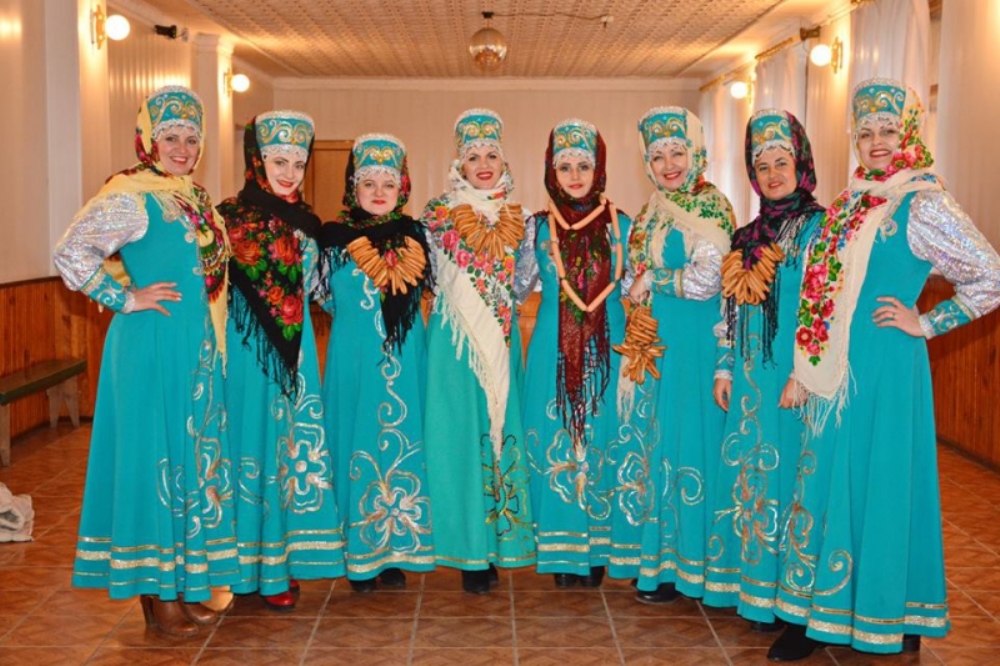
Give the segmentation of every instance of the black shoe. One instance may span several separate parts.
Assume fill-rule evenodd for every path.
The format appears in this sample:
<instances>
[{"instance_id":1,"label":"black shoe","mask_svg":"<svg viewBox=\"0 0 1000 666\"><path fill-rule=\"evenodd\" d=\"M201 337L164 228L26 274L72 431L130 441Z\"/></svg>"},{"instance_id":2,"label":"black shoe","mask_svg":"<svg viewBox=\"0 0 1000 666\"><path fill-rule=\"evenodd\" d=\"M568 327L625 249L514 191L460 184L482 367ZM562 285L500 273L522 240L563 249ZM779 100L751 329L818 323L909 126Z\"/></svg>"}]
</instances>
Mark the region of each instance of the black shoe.
<instances>
[{"instance_id":1,"label":"black shoe","mask_svg":"<svg viewBox=\"0 0 1000 666\"><path fill-rule=\"evenodd\" d=\"M754 632L763 633L773 633L779 631L785 627L785 623L777 617L773 622L750 621L751 627Z\"/></svg>"},{"instance_id":2,"label":"black shoe","mask_svg":"<svg viewBox=\"0 0 1000 666\"><path fill-rule=\"evenodd\" d=\"M902 653L919 652L921 648L921 639L920 635L910 634L904 634L902 642Z\"/></svg>"},{"instance_id":3,"label":"black shoe","mask_svg":"<svg viewBox=\"0 0 1000 666\"><path fill-rule=\"evenodd\" d=\"M781 635L772 645L767 654L768 660L779 662L797 661L809 657L819 645L819 642L806 636L806 626L789 624Z\"/></svg>"},{"instance_id":4,"label":"black shoe","mask_svg":"<svg viewBox=\"0 0 1000 666\"><path fill-rule=\"evenodd\" d=\"M368 578L370 579L354 580L349 580L351 587L354 592L362 594L366 594L374 592L377 588L377 583L376 578Z\"/></svg>"},{"instance_id":5,"label":"black shoe","mask_svg":"<svg viewBox=\"0 0 1000 666\"><path fill-rule=\"evenodd\" d=\"M680 595L673 583L661 583L655 591L649 592L637 590L636 598L638 602L649 604L662 604L669 603L677 599Z\"/></svg>"},{"instance_id":6,"label":"black shoe","mask_svg":"<svg viewBox=\"0 0 1000 666\"><path fill-rule=\"evenodd\" d=\"M553 575L555 584L556 587L560 589L566 589L574 586L580 579L580 577L574 574L557 573Z\"/></svg>"},{"instance_id":7,"label":"black shoe","mask_svg":"<svg viewBox=\"0 0 1000 666\"><path fill-rule=\"evenodd\" d=\"M490 589L489 574L488 570L478 570L474 571L462 571L462 586L465 592L475 594L484 594L488 593Z\"/></svg>"},{"instance_id":8,"label":"black shoe","mask_svg":"<svg viewBox=\"0 0 1000 666\"><path fill-rule=\"evenodd\" d=\"M489 566L488 571L489 583L491 587L495 587L499 585L499 573L497 568L492 562Z\"/></svg>"},{"instance_id":9,"label":"black shoe","mask_svg":"<svg viewBox=\"0 0 1000 666\"><path fill-rule=\"evenodd\" d=\"M601 586L605 573L605 567L601 566L594 567L591 567L589 575L579 576L580 585L585 588L598 588Z\"/></svg>"},{"instance_id":10,"label":"black shoe","mask_svg":"<svg viewBox=\"0 0 1000 666\"><path fill-rule=\"evenodd\" d=\"M380 573L378 577L380 583L386 588L401 589L406 587L406 578L404 572L397 568L387 568Z\"/></svg>"}]
</instances>

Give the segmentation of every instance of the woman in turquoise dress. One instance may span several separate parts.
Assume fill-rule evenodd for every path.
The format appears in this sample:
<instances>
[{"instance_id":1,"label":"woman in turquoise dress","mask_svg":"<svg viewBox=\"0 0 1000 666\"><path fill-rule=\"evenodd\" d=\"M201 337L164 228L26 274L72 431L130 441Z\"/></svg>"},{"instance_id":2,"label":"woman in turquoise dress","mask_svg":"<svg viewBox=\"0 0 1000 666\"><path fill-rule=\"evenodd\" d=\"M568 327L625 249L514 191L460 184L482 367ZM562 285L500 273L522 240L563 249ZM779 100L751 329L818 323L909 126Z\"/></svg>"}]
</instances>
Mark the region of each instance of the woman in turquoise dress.
<instances>
[{"instance_id":1,"label":"woman in turquoise dress","mask_svg":"<svg viewBox=\"0 0 1000 666\"><path fill-rule=\"evenodd\" d=\"M709 536L704 603L715 606L732 606L760 632L780 629L774 613L783 526L790 510L804 425L795 413L779 408L779 398L792 369L792 353L802 267L802 255L824 211L812 195L817 183L810 144L802 124L790 113L768 108L754 114L746 127L745 160L750 183L760 197L760 215L733 235L732 250L722 261L722 283L725 317L721 331L714 392L716 402L727 414L715 489L709 500L713 522Z\"/></svg>"},{"instance_id":2,"label":"woman in turquoise dress","mask_svg":"<svg viewBox=\"0 0 1000 666\"><path fill-rule=\"evenodd\" d=\"M107 588L113 600L139 595L147 624L171 636L192 636L217 617L197 602L209 600L212 587L229 585L238 581L238 562L234 527L234 479L227 436L222 377L225 349L228 244L223 221L217 217L207 193L190 176L202 152L203 107L195 92L171 85L153 92L140 106L136 134L137 165L110 178L98 194L83 207L55 249L54 262L67 286L115 312L105 341L73 577L75 587Z\"/></svg>"},{"instance_id":3,"label":"woman in turquoise dress","mask_svg":"<svg viewBox=\"0 0 1000 666\"><path fill-rule=\"evenodd\" d=\"M853 92L852 134L859 165L848 188L837 197L806 256L795 340L793 380L786 387L785 404L801 401L804 387L810 436L802 452L777 601L777 615L791 624L768 653L771 660L790 661L807 657L819 641L849 645L864 652L885 653L919 650L920 636L943 637L949 629L936 452L933 396L926 341L990 312L1000 304L1000 257L930 170L933 160L921 138L923 111L914 91L887 78L863 81ZM921 315L914 306L933 267L956 287L956 295Z\"/></svg>"},{"instance_id":4,"label":"woman in turquoise dress","mask_svg":"<svg viewBox=\"0 0 1000 666\"><path fill-rule=\"evenodd\" d=\"M691 597L703 596L708 536L712 521L708 498L713 489L725 412L712 401L712 385L716 361L716 338L713 331L720 314L720 268L723 255L728 252L734 223L731 205L724 195L704 178L706 159L704 132L697 116L680 107L655 107L638 121L647 175L657 189L634 222L629 241L629 260L636 277L629 294L636 306L629 318L623 350L628 354L619 388L622 403L647 410L645 446L647 518L642 527L637 599L646 603L667 603L681 593ZM646 377L641 389L631 380L641 378L633 368L653 360L653 379ZM655 341L648 346L641 333L655 325Z\"/></svg>"},{"instance_id":5,"label":"woman in turquoise dress","mask_svg":"<svg viewBox=\"0 0 1000 666\"><path fill-rule=\"evenodd\" d=\"M274 111L256 116L247 124L244 136L245 184L238 196L225 200L218 209L225 220L232 245L230 323L231 350L226 379L226 396L237 483L236 498L240 580L231 589L239 595L258 591L273 611L294 610L298 589L297 579L330 578L343 575L343 536L333 485L330 446L324 427L317 352L309 309L310 293L316 283L320 221L299 195L314 135L312 118L294 111Z\"/></svg>"},{"instance_id":6,"label":"woman in turquoise dress","mask_svg":"<svg viewBox=\"0 0 1000 666\"><path fill-rule=\"evenodd\" d=\"M612 555L638 542L637 536L623 544L613 530L615 468L606 461L608 444L615 441L619 423L616 398L619 357L611 354L611 342L623 337L625 317L621 299L625 265L624 245L631 221L603 196L606 182L606 148L602 137L592 124L576 118L557 123L547 145L545 183L550 199L549 208L528 219L518 265L518 297L522 301L541 279L541 300L528 352L523 409L526 445L531 472L531 498L538 548L537 568L540 573L553 573L556 587L599 587L610 562L613 574L619 573Z\"/></svg>"},{"instance_id":7,"label":"woman in turquoise dress","mask_svg":"<svg viewBox=\"0 0 1000 666\"><path fill-rule=\"evenodd\" d=\"M404 571L428 571L434 569L434 548L424 452L423 401L426 345L420 305L430 272L426 243L420 223L402 212L411 190L405 148L400 140L388 134L366 134L355 139L347 170L344 200L346 209L335 223L325 225L323 244L330 256L329 289L333 297L323 306L333 315L324 382L324 402L327 407L327 427L333 441L338 498L345 518L347 537L347 577L356 593L374 592L378 582L387 587L405 587Z\"/></svg>"},{"instance_id":8,"label":"woman in turquoise dress","mask_svg":"<svg viewBox=\"0 0 1000 666\"><path fill-rule=\"evenodd\" d=\"M428 203L423 215L434 267L435 299L428 326L428 378L426 392L426 449L437 563L463 570L463 590L478 594L486 593L498 575L493 565L516 567L533 564L535 551L528 492L529 476L521 421L520 390L523 375L515 303L515 264L525 228L520 206L509 199L513 184L501 147L503 124L494 111L474 108L461 114L454 129L457 157L450 168L450 191Z\"/></svg>"}]
</instances>

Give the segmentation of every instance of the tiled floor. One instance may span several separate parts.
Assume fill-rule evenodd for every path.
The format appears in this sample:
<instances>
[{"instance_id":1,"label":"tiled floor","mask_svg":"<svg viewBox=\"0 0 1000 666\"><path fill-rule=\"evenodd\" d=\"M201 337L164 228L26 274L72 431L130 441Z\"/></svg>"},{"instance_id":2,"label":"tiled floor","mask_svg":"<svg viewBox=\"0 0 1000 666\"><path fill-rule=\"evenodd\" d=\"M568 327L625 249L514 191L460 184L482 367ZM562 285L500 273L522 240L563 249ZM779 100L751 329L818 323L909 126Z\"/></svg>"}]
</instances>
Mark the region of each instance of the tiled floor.
<instances>
[{"instance_id":1,"label":"tiled floor","mask_svg":"<svg viewBox=\"0 0 1000 666\"><path fill-rule=\"evenodd\" d=\"M622 664L766 664L765 649L774 637L752 633L741 619L685 599L661 608L639 605L625 582L609 582L600 590L555 591L550 578L528 570L502 573L501 587L484 597L460 593L458 572L446 570L423 576L411 575L407 591L354 595L344 580L303 583L302 598L294 614L269 613L257 597L241 598L219 624L191 640L170 640L146 630L137 601L110 602L103 592L71 589L70 578L90 427L72 431L65 425L56 431L43 430L15 444L12 467L0 469L0 479L16 493L30 493L37 511L34 543L0 545L0 663L4 666L60 664L199 664L251 666L260 664L435 665L505 664L571 666ZM805 664L951 664L973 666L1000 664L1000 476L947 449L940 450L949 585L953 630L945 640L926 641L921 654L875 657L840 648L823 649Z\"/></svg>"}]
</instances>

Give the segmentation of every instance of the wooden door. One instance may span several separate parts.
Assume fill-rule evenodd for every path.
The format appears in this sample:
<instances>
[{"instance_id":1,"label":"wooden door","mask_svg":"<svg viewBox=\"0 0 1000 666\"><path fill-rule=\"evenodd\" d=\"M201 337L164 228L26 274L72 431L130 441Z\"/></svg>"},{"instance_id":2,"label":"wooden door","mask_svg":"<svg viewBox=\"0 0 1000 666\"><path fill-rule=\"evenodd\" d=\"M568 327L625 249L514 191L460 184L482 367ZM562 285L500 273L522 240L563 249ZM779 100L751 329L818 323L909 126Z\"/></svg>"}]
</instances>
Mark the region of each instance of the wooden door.
<instances>
[{"instance_id":1,"label":"wooden door","mask_svg":"<svg viewBox=\"0 0 1000 666\"><path fill-rule=\"evenodd\" d=\"M314 142L313 153L304 181L304 197L323 222L334 220L343 208L342 204L345 182L345 173L353 142L349 140L325 140Z\"/></svg>"}]
</instances>

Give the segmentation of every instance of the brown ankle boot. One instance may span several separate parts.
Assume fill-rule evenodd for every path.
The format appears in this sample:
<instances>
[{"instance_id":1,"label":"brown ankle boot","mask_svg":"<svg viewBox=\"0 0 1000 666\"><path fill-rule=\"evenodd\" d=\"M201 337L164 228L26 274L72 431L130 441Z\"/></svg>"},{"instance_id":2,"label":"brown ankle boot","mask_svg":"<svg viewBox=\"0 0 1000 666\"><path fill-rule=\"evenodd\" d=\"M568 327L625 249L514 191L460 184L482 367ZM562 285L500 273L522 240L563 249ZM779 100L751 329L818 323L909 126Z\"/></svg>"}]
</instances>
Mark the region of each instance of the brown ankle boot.
<instances>
[{"instance_id":1,"label":"brown ankle boot","mask_svg":"<svg viewBox=\"0 0 1000 666\"><path fill-rule=\"evenodd\" d=\"M215 611L197 602L185 602L180 595L178 600L182 602L182 608L187 618L197 625L206 626L217 623L219 619L219 614Z\"/></svg>"},{"instance_id":2,"label":"brown ankle boot","mask_svg":"<svg viewBox=\"0 0 1000 666\"><path fill-rule=\"evenodd\" d=\"M140 600L147 626L155 629L167 636L176 637L195 637L199 632L198 626L189 620L182 607L182 603L178 601L165 601L150 595L141 595Z\"/></svg>"}]
</instances>

